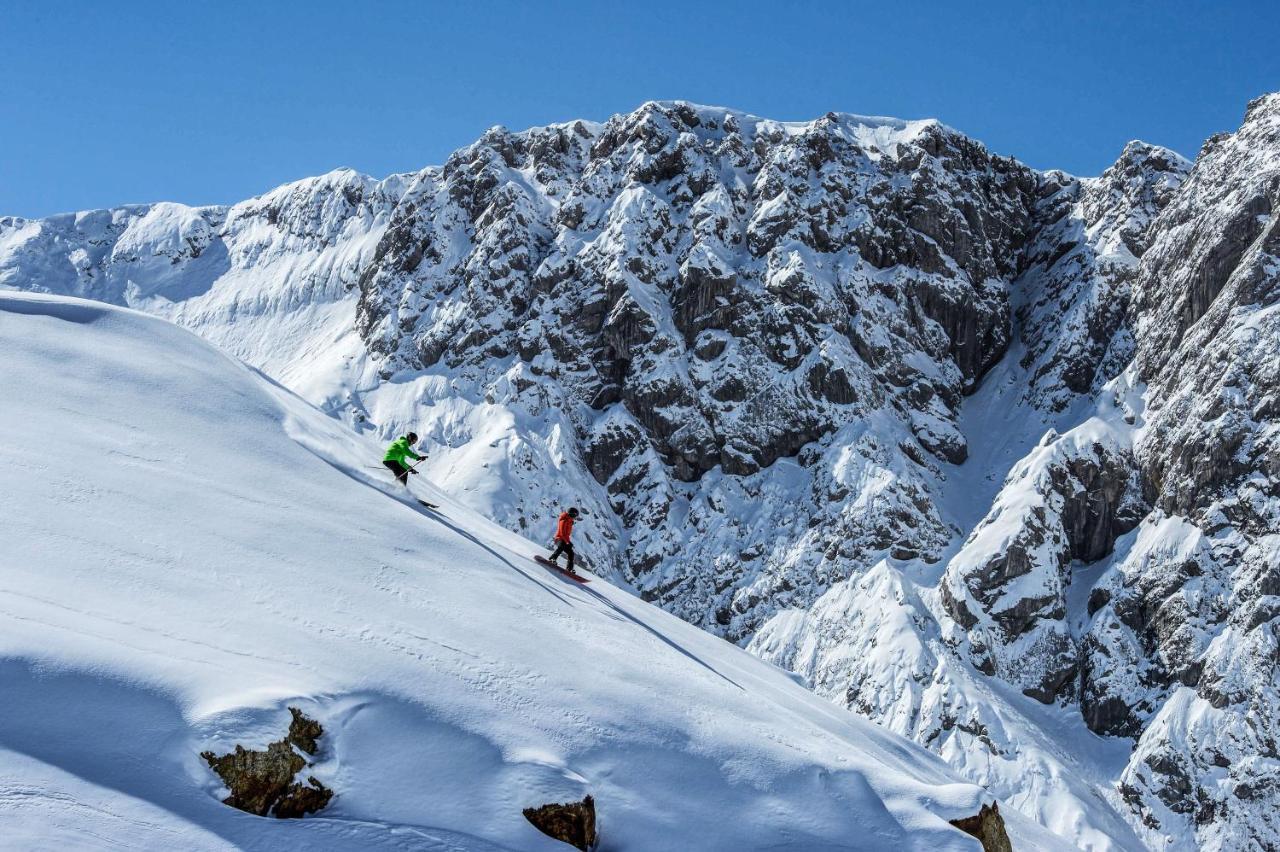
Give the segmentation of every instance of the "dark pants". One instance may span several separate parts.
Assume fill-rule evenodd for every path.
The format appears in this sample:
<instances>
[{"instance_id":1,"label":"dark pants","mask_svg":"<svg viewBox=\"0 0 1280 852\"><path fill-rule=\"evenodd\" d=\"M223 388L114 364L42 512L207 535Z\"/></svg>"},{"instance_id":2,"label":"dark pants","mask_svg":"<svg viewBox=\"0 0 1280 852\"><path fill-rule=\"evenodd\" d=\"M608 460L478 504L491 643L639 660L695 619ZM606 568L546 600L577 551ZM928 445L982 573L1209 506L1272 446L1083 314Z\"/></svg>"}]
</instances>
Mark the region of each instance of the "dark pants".
<instances>
[{"instance_id":1,"label":"dark pants","mask_svg":"<svg viewBox=\"0 0 1280 852\"><path fill-rule=\"evenodd\" d=\"M567 554L567 570L572 572L574 568L574 549L571 543L567 541L556 540L556 547L550 558L553 562L557 561L559 556L562 552Z\"/></svg>"},{"instance_id":2,"label":"dark pants","mask_svg":"<svg viewBox=\"0 0 1280 852\"><path fill-rule=\"evenodd\" d=\"M383 464L392 471L398 481L407 486L407 478L409 474L408 469L395 460L384 460Z\"/></svg>"}]
</instances>

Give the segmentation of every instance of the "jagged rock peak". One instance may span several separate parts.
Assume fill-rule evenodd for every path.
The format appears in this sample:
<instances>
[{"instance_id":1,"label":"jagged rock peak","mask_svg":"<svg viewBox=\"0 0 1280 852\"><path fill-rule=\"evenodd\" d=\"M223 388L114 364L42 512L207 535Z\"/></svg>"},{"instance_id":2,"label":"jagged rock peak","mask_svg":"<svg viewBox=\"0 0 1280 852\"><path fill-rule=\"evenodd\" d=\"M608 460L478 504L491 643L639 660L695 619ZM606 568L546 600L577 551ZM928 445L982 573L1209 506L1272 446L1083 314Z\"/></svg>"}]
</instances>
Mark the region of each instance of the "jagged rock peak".
<instances>
[{"instance_id":1,"label":"jagged rock peak","mask_svg":"<svg viewBox=\"0 0 1280 852\"><path fill-rule=\"evenodd\" d=\"M1268 115L1274 118L1280 115L1280 92L1275 92L1262 95L1250 101L1247 105L1244 119L1246 123L1259 120Z\"/></svg>"},{"instance_id":2,"label":"jagged rock peak","mask_svg":"<svg viewBox=\"0 0 1280 852\"><path fill-rule=\"evenodd\" d=\"M771 130L779 128L792 133L801 133L814 128L836 128L846 131L861 131L867 141L875 141L874 134L880 133L880 143L908 141L921 132L933 129L952 135L964 136L935 118L909 119L830 111L816 118L804 120L775 120L730 107L706 105L683 100L651 100L642 104L634 111L613 116L609 121L630 124L660 115L674 121L687 130L701 129L708 133L723 128L727 131L753 136L760 128Z\"/></svg>"}]
</instances>

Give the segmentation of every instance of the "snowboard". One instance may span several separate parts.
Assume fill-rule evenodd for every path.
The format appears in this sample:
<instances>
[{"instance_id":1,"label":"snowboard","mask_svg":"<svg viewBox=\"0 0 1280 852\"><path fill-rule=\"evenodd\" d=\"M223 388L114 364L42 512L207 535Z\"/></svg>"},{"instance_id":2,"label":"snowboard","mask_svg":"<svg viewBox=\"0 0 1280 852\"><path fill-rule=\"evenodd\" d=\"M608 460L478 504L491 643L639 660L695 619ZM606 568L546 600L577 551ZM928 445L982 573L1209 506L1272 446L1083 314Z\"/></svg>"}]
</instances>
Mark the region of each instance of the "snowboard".
<instances>
[{"instance_id":1,"label":"snowboard","mask_svg":"<svg viewBox=\"0 0 1280 852\"><path fill-rule=\"evenodd\" d=\"M574 573L570 573L559 565L540 555L535 555L533 558L537 563L566 577L582 584L586 584L590 581L581 575Z\"/></svg>"}]
</instances>

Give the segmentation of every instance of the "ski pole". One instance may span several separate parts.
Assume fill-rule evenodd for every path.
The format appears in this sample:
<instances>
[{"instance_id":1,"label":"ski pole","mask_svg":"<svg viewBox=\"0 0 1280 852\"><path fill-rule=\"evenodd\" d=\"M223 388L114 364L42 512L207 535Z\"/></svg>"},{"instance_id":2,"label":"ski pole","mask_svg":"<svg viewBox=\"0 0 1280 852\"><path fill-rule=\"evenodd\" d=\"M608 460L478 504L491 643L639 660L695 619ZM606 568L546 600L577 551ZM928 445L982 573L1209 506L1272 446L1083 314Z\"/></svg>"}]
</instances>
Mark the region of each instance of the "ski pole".
<instances>
[{"instance_id":1,"label":"ski pole","mask_svg":"<svg viewBox=\"0 0 1280 852\"><path fill-rule=\"evenodd\" d=\"M415 471L418 466L427 459L425 456L419 459L417 463L407 469L404 478L404 486L407 490L409 486L408 474Z\"/></svg>"}]
</instances>

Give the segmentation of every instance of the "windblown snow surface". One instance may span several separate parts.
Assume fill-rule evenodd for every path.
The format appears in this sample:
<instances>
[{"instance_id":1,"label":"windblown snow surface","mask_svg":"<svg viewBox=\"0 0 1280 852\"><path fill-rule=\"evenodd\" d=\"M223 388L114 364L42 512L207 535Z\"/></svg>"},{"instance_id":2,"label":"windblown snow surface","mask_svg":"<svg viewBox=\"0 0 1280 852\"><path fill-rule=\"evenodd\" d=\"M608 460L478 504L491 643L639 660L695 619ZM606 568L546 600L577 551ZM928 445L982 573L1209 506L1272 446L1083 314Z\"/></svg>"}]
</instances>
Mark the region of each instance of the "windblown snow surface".
<instances>
[{"instance_id":1,"label":"windblown snow surface","mask_svg":"<svg viewBox=\"0 0 1280 852\"><path fill-rule=\"evenodd\" d=\"M471 512L419 480L413 488L443 507L431 514L378 477L378 446L183 329L136 312L66 297L5 294L0 304L0 585L0 820L5 848L312 849L548 850L566 847L539 834L520 814L523 807L596 796L605 849L976 849L978 844L946 821L975 813L991 797L920 747L819 698L767 663L598 579L582 587L533 564L535 545ZM332 805L316 817L287 821L250 816L219 803L226 790L198 756L203 749L262 748L286 728L290 704L321 721L326 731L312 773L337 792ZM1056 839L1011 811L1009 828L1019 849L1054 849Z\"/></svg>"}]
</instances>

